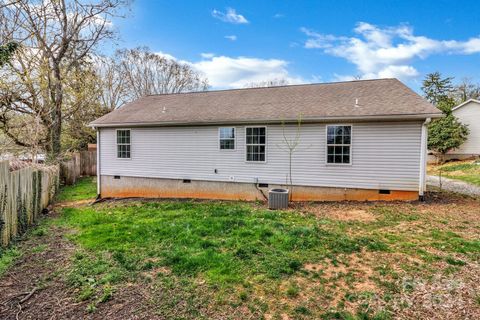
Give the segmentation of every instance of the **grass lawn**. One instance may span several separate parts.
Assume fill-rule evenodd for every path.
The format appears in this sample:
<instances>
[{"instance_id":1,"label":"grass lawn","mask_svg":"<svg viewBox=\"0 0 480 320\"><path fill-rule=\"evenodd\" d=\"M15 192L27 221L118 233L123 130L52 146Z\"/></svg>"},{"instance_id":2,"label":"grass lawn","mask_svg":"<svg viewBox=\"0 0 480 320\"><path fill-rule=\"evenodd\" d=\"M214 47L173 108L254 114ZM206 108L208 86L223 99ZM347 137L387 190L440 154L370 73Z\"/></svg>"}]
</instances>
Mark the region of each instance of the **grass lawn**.
<instances>
[{"instance_id":1,"label":"grass lawn","mask_svg":"<svg viewBox=\"0 0 480 320\"><path fill-rule=\"evenodd\" d=\"M454 161L456 162L451 162L441 165L429 166L428 174L434 175L438 175L441 170L442 176L453 179L459 180L479 186L480 186L480 162L470 161Z\"/></svg>"},{"instance_id":2,"label":"grass lawn","mask_svg":"<svg viewBox=\"0 0 480 320\"><path fill-rule=\"evenodd\" d=\"M91 199L95 199L97 195L96 184L96 177L83 177L78 180L76 184L71 186L63 186L60 191L56 199L56 201L62 202L66 201L71 202L75 201Z\"/></svg>"},{"instance_id":3,"label":"grass lawn","mask_svg":"<svg viewBox=\"0 0 480 320\"><path fill-rule=\"evenodd\" d=\"M336 203L298 204L294 210L271 211L256 203L205 201L119 201L100 204L61 208L59 214L47 219L6 256L9 264L17 259L0 280L2 288L13 279L42 289L28 302L34 307L22 309L26 316L45 312L45 318L53 314L36 307L50 300L56 315L65 318L105 317L158 319L364 319L431 318L433 314L449 319L474 318L480 315L480 215L479 200L444 193L431 195L427 203ZM64 188L60 197L63 201L86 198L91 189L83 182L75 187ZM0 306L0 317L18 311L17 304L8 304L3 314ZM15 295L15 288L6 287L0 299ZM25 273L35 275L35 281L25 277Z\"/></svg>"}]
</instances>

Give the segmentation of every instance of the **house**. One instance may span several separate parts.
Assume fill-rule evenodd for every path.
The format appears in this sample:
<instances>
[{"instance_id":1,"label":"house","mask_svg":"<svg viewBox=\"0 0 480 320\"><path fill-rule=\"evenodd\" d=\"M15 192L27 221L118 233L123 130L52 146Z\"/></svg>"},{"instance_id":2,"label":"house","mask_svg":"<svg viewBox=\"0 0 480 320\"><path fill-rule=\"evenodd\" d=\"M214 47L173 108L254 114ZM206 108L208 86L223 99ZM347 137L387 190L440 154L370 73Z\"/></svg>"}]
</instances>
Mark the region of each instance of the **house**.
<instances>
[{"instance_id":1,"label":"house","mask_svg":"<svg viewBox=\"0 0 480 320\"><path fill-rule=\"evenodd\" d=\"M300 136L298 146L292 158L293 200L412 200L423 196L425 189L425 177L427 125L430 119L440 117L441 112L395 78L332 83L156 95L145 96L92 122L91 126L97 128L98 154L98 192L101 197L162 197L185 198L238 199L250 200L261 199L270 188L287 185L289 169L289 155L283 146L285 135L289 140L297 133L297 120L301 117Z\"/></svg>"},{"instance_id":2,"label":"house","mask_svg":"<svg viewBox=\"0 0 480 320\"><path fill-rule=\"evenodd\" d=\"M450 159L465 159L480 156L480 100L470 99L452 109L453 115L458 118L461 123L468 125L469 133L467 140L463 143L461 147L450 152L446 157Z\"/></svg>"}]
</instances>

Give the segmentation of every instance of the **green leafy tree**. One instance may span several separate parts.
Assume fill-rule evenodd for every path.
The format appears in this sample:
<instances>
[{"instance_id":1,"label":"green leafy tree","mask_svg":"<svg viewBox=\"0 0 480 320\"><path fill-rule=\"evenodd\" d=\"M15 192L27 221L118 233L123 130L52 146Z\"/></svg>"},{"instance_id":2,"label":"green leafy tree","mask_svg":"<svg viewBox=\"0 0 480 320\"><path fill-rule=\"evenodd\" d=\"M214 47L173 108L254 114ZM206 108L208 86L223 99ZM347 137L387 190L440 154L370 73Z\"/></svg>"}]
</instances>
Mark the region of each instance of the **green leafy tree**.
<instances>
[{"instance_id":1,"label":"green leafy tree","mask_svg":"<svg viewBox=\"0 0 480 320\"><path fill-rule=\"evenodd\" d=\"M436 153L442 163L445 158L445 154L449 151L460 147L467 139L469 132L468 127L460 122L452 113L452 109L457 104L452 95L454 88L452 84L452 77L443 78L439 72L435 72L427 75L423 82L422 90L424 91L425 98L435 105L444 113L445 117L432 121L428 129L428 148Z\"/></svg>"},{"instance_id":2,"label":"green leafy tree","mask_svg":"<svg viewBox=\"0 0 480 320\"><path fill-rule=\"evenodd\" d=\"M433 121L429 126L428 131L429 135L428 140L428 148L440 155L440 161L444 163L444 157L447 152L460 146L466 141L469 131L468 127L460 122L454 115L450 113L444 117Z\"/></svg>"},{"instance_id":3,"label":"green leafy tree","mask_svg":"<svg viewBox=\"0 0 480 320\"><path fill-rule=\"evenodd\" d=\"M8 62L18 47L18 43L14 42L10 42L4 45L0 45L0 67L1 67Z\"/></svg>"}]
</instances>

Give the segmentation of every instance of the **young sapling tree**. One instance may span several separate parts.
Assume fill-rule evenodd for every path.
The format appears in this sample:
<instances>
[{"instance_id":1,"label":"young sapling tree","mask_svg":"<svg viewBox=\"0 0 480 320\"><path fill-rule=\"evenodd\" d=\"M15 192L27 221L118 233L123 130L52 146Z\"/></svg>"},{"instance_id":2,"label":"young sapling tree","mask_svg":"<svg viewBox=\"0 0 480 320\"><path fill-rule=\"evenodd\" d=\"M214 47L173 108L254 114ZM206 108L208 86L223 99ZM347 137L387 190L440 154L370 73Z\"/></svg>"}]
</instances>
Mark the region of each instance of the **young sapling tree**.
<instances>
[{"instance_id":1,"label":"young sapling tree","mask_svg":"<svg viewBox=\"0 0 480 320\"><path fill-rule=\"evenodd\" d=\"M289 164L287 178L287 183L289 186L289 201L292 201L293 197L293 157L295 153L298 149L300 143L301 133L302 115L299 115L297 121L296 129L294 137L289 136L286 131L286 126L285 121L282 121L282 145L278 146L279 148L288 152L288 156Z\"/></svg>"}]
</instances>

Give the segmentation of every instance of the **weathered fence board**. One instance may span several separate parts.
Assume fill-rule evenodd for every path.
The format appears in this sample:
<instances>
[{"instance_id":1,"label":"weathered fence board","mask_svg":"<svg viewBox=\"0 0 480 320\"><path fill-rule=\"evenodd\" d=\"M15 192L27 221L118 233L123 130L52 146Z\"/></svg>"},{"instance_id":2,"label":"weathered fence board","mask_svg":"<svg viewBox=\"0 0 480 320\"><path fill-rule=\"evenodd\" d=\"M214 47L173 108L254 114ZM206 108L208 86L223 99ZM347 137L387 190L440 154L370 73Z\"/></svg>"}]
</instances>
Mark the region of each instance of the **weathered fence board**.
<instances>
[{"instance_id":1,"label":"weathered fence board","mask_svg":"<svg viewBox=\"0 0 480 320\"><path fill-rule=\"evenodd\" d=\"M8 160L0 163L0 238L2 246L8 245L11 239L25 232L27 228L35 222L43 209L48 206L58 189L59 185L59 170L58 166L54 166L46 168L28 167L11 172L10 173Z\"/></svg>"},{"instance_id":2,"label":"weathered fence board","mask_svg":"<svg viewBox=\"0 0 480 320\"><path fill-rule=\"evenodd\" d=\"M81 176L96 176L96 151L80 151L82 152L72 154L69 160L65 161L60 164L62 180L65 185L72 185L76 183L77 179Z\"/></svg>"},{"instance_id":3,"label":"weathered fence board","mask_svg":"<svg viewBox=\"0 0 480 320\"><path fill-rule=\"evenodd\" d=\"M81 175L84 176L96 176L96 172L97 170L96 166L97 158L96 151L81 151L80 154L80 161Z\"/></svg>"}]
</instances>

